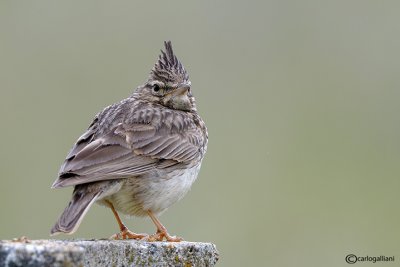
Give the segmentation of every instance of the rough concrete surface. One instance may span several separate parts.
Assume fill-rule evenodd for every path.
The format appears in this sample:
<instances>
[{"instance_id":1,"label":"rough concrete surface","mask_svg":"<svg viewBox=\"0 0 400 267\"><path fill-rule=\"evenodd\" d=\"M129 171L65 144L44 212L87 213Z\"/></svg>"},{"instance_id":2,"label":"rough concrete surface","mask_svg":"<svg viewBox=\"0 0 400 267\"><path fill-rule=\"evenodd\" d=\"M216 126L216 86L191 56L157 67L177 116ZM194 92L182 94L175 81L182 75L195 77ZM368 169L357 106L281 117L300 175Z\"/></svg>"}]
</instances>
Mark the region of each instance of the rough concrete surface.
<instances>
[{"instance_id":1,"label":"rough concrete surface","mask_svg":"<svg viewBox=\"0 0 400 267\"><path fill-rule=\"evenodd\" d=\"M40 266L91 266L101 267L104 266L175 266L214 266L218 259L218 252L215 245L211 243L189 242L170 243L166 242L149 242L130 240L31 240L24 238L10 240L0 240L0 266L12 267L17 266L37 267Z\"/></svg>"}]
</instances>

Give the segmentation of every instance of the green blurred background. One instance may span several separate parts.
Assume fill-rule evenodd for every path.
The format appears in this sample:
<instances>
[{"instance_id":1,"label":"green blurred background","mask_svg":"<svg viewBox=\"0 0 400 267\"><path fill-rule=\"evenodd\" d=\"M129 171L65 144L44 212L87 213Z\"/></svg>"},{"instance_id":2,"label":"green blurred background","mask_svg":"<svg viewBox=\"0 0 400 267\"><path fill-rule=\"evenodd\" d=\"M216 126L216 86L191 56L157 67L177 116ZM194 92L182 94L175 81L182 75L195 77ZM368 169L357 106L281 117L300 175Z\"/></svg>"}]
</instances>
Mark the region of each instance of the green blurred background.
<instances>
[{"instance_id":1,"label":"green blurred background","mask_svg":"<svg viewBox=\"0 0 400 267\"><path fill-rule=\"evenodd\" d=\"M207 153L199 178L183 201L170 208L161 218L171 233L183 236L186 240L215 242L221 254L219 266L348 266L343 259L348 254L397 257L395 263L385 263L379 266L399 265L400 215L399 209L400 167L400 21L398 1L209 1L0 1L0 8L0 194L0 239L9 239L23 235L33 239L48 238L49 230L69 201L72 189L54 190L49 189L68 151L96 114L104 107L125 97L146 80L165 40L172 40L175 51L189 72L200 113L208 125L210 139ZM96 238L112 236L117 230L117 225L110 210L94 205L73 238ZM155 229L150 220L123 218L128 226L135 231L152 233Z\"/></svg>"}]
</instances>

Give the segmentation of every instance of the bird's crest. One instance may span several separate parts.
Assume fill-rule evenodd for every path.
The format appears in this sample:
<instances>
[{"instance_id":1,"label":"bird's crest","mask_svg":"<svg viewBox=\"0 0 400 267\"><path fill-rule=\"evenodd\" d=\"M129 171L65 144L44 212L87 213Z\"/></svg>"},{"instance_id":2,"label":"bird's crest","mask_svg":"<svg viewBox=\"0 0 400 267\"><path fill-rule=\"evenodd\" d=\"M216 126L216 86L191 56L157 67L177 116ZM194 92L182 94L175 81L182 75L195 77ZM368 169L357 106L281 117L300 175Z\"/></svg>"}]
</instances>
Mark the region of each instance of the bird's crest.
<instances>
[{"instance_id":1,"label":"bird's crest","mask_svg":"<svg viewBox=\"0 0 400 267\"><path fill-rule=\"evenodd\" d=\"M189 78L188 74L182 64L177 58L176 55L174 55L171 43L171 41L165 41L164 43L165 47L165 51L161 50L161 54L158 59L150 74L150 79L163 81L164 82L181 83L187 81Z\"/></svg>"}]
</instances>

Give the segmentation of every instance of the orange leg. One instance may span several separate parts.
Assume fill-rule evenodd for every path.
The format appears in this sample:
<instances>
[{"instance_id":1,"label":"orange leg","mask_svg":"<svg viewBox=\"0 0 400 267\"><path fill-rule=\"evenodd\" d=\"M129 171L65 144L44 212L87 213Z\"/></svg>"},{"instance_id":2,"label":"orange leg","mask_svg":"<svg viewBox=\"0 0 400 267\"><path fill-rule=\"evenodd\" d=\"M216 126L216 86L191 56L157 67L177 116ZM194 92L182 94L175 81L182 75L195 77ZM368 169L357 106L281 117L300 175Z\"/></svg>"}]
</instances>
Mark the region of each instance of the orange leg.
<instances>
[{"instance_id":1,"label":"orange leg","mask_svg":"<svg viewBox=\"0 0 400 267\"><path fill-rule=\"evenodd\" d=\"M168 234L167 230L156 217L151 211L147 211L148 214L157 228L157 232L154 234L148 237L148 241L163 241L164 237L169 242L179 242L184 240L181 237L171 236Z\"/></svg>"},{"instance_id":2,"label":"orange leg","mask_svg":"<svg viewBox=\"0 0 400 267\"><path fill-rule=\"evenodd\" d=\"M115 240L124 239L142 239L148 237L148 235L144 234L137 234L133 232L132 232L124 225L119 216L117 212L111 202L107 200L104 201L108 204L112 211L116 219L120 229L120 233L115 234L109 238L112 239L117 239Z\"/></svg>"}]
</instances>

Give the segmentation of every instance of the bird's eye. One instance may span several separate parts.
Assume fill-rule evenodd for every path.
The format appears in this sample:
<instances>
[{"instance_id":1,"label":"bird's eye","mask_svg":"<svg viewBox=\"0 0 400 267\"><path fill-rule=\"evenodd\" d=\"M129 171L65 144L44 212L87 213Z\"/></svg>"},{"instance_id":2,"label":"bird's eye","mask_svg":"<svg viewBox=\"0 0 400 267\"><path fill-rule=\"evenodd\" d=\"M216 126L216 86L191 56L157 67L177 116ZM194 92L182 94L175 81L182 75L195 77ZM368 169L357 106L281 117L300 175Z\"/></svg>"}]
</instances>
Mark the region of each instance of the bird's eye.
<instances>
[{"instance_id":1,"label":"bird's eye","mask_svg":"<svg viewBox=\"0 0 400 267\"><path fill-rule=\"evenodd\" d=\"M160 90L160 86L157 84L156 83L153 87L153 91L156 92L158 92Z\"/></svg>"}]
</instances>

